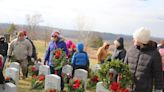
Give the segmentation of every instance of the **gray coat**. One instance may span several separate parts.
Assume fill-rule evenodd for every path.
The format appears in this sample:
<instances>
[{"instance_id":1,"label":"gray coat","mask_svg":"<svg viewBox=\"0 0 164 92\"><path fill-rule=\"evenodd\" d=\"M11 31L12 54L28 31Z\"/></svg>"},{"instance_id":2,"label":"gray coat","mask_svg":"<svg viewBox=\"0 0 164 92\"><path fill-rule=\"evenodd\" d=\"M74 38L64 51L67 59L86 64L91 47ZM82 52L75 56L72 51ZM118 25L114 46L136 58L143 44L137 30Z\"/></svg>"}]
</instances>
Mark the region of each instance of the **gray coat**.
<instances>
[{"instance_id":1,"label":"gray coat","mask_svg":"<svg viewBox=\"0 0 164 92\"><path fill-rule=\"evenodd\" d=\"M133 82L131 87L132 91L133 92L152 92L153 88L154 85L155 87L155 89L162 89L163 87L163 80L162 76L163 76L162 70L162 66L161 59L159 52L154 48L151 46L146 46L142 49L136 46L134 46L129 49L125 58L125 64L126 62L129 66L131 72L133 76Z\"/></svg>"}]
</instances>

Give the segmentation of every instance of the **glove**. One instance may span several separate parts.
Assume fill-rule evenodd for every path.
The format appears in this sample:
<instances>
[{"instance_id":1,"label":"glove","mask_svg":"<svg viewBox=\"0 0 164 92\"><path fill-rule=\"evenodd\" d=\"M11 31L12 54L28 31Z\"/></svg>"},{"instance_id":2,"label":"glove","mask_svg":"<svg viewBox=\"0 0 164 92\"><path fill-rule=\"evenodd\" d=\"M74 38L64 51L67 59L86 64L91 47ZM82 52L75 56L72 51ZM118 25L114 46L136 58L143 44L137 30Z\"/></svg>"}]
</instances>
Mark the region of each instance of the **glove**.
<instances>
[{"instance_id":1,"label":"glove","mask_svg":"<svg viewBox=\"0 0 164 92\"><path fill-rule=\"evenodd\" d=\"M27 56L27 60L30 61L31 61L31 56Z\"/></svg>"},{"instance_id":2,"label":"glove","mask_svg":"<svg viewBox=\"0 0 164 92\"><path fill-rule=\"evenodd\" d=\"M160 90L156 89L155 92L163 92L163 90Z\"/></svg>"},{"instance_id":3,"label":"glove","mask_svg":"<svg viewBox=\"0 0 164 92\"><path fill-rule=\"evenodd\" d=\"M46 59L44 62L44 65L46 65Z\"/></svg>"}]
</instances>

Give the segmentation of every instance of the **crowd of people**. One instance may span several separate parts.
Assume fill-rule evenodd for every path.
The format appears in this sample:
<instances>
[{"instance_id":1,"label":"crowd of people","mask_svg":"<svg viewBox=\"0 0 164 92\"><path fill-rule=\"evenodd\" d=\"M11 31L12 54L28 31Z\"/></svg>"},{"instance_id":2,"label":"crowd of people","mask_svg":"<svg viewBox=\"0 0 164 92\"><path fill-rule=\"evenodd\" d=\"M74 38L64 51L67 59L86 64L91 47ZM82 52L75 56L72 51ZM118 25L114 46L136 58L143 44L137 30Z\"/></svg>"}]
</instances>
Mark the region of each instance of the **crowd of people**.
<instances>
[{"instance_id":1,"label":"crowd of people","mask_svg":"<svg viewBox=\"0 0 164 92\"><path fill-rule=\"evenodd\" d=\"M97 61L99 65L103 64L106 60L110 62L111 61L117 59L124 63L128 65L133 77L132 85L130 85L131 92L152 92L154 87L155 88L155 92L164 92L164 80L163 82L164 74L163 76L164 70L164 40L159 43L158 46L156 42L151 40L151 31L146 28L142 27L138 29L133 33L133 45L129 48L126 51L124 44L124 38L120 37L117 39L113 41L115 48L112 54L113 55L110 55L109 50L111 43L108 42L104 42L104 45L98 49L96 56L97 56ZM35 47L34 43L27 36L27 31L20 31L17 36L17 38L12 41L11 42L9 47L7 42L5 42L5 39L2 35L0 38L0 67L1 71L0 76L0 83L2 79L3 81L2 75L3 76L2 72L4 68L6 62L5 61L9 62L14 61L19 63L22 69L23 79L27 78L28 76L28 65L29 67L31 61L35 63L37 63L34 61L41 61L41 59L37 57L37 50L36 52L37 47ZM88 71L89 69L90 63L88 54L84 50L84 45L81 41L76 44L70 40L65 41L60 32L53 32L51 35L51 40L45 53L45 58L44 56L43 64L48 65L50 68L50 73L54 75L54 69L55 65L52 61L53 55L53 51L59 48L63 50L67 56L68 62L70 62L73 68L73 75L75 69L84 69ZM61 79L61 90L65 89L64 88L64 83L62 77ZM60 69L57 75L62 76L61 71Z\"/></svg>"}]
</instances>

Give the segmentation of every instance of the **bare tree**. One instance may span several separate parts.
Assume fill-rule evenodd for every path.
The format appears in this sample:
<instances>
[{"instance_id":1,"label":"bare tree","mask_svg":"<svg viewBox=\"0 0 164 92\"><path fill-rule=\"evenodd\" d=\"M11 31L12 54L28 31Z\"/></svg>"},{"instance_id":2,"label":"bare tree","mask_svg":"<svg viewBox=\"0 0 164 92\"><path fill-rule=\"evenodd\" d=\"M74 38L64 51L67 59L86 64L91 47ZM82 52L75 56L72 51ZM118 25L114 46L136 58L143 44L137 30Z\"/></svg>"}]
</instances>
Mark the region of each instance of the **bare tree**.
<instances>
[{"instance_id":1,"label":"bare tree","mask_svg":"<svg viewBox=\"0 0 164 92\"><path fill-rule=\"evenodd\" d=\"M42 15L40 14L35 14L33 15L26 15L26 19L28 27L28 29L30 33L30 35L32 39L37 39L35 37L36 35L36 31L38 31L38 27L41 22L43 22L42 17Z\"/></svg>"},{"instance_id":2,"label":"bare tree","mask_svg":"<svg viewBox=\"0 0 164 92\"><path fill-rule=\"evenodd\" d=\"M83 41L85 45L85 50L87 51L88 50L90 35L92 34L91 30L93 26L93 20L91 18L84 16L78 16L77 19L77 25L79 33L79 34L78 38L79 36L78 41Z\"/></svg>"}]
</instances>

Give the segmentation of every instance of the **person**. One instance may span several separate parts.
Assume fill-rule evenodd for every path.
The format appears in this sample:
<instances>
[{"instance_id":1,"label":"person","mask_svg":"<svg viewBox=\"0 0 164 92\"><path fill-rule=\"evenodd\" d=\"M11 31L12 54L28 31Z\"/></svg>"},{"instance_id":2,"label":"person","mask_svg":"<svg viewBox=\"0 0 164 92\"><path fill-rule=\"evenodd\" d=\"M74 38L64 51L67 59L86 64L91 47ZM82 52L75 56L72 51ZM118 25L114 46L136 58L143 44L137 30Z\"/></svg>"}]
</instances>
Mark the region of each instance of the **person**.
<instances>
[{"instance_id":1,"label":"person","mask_svg":"<svg viewBox=\"0 0 164 92\"><path fill-rule=\"evenodd\" d=\"M50 65L50 70L51 74L54 74L55 69L54 71L55 66L53 62L52 61L54 49L55 50L58 48L62 49L66 54L67 56L68 52L65 41L62 39L59 32L53 32L51 35L51 40L52 40L49 44L48 48L45 55L44 64L46 64L47 63L49 67ZM63 91L64 89L64 83L63 78L61 78L61 90ZM60 69L58 72L58 75L61 77L62 77L61 71Z\"/></svg>"},{"instance_id":2,"label":"person","mask_svg":"<svg viewBox=\"0 0 164 92\"><path fill-rule=\"evenodd\" d=\"M3 84L5 84L5 79L1 68L0 71L0 85Z\"/></svg>"},{"instance_id":3,"label":"person","mask_svg":"<svg viewBox=\"0 0 164 92\"><path fill-rule=\"evenodd\" d=\"M122 37L118 38L118 39L114 41L115 49L113 53L111 58L112 60L116 59L124 61L125 55L126 55L126 51L124 47L124 39Z\"/></svg>"},{"instance_id":4,"label":"person","mask_svg":"<svg viewBox=\"0 0 164 92\"><path fill-rule=\"evenodd\" d=\"M3 62L2 71L3 69L3 68L5 65L6 60L7 56L8 47L8 43L6 41L5 43L5 38L6 37L2 36L0 38L0 53L3 57Z\"/></svg>"},{"instance_id":5,"label":"person","mask_svg":"<svg viewBox=\"0 0 164 92\"><path fill-rule=\"evenodd\" d=\"M155 92L161 92L163 87L163 80L162 75L163 75L162 71L162 67L161 58L159 53L156 47L151 44L149 44L150 38L151 33L149 29L142 27L135 31L133 35L134 45L128 50L124 61L129 67L132 74L132 84L130 88L131 90L131 92L152 92L154 86L155 88Z\"/></svg>"},{"instance_id":6,"label":"person","mask_svg":"<svg viewBox=\"0 0 164 92\"><path fill-rule=\"evenodd\" d=\"M20 63L21 69L22 67L23 79L27 78L26 77L26 76L28 68L28 61L30 61L32 53L32 46L30 42L28 41L30 40L25 39L24 32L22 31L21 30L18 34L17 38L12 41L9 48L8 53L8 61L10 62L11 59L12 61Z\"/></svg>"},{"instance_id":7,"label":"person","mask_svg":"<svg viewBox=\"0 0 164 92\"><path fill-rule=\"evenodd\" d=\"M70 40L67 40L66 43L67 48L68 52L67 58L68 56L69 61L71 61L73 55L76 51L76 47L74 43Z\"/></svg>"},{"instance_id":8,"label":"person","mask_svg":"<svg viewBox=\"0 0 164 92\"><path fill-rule=\"evenodd\" d=\"M36 62L37 58L37 55L36 48L33 42L27 35L27 31L23 31L26 39L29 40L32 46L32 54L31 58L35 60Z\"/></svg>"},{"instance_id":9,"label":"person","mask_svg":"<svg viewBox=\"0 0 164 92\"><path fill-rule=\"evenodd\" d=\"M83 69L88 71L89 67L89 63L90 65L88 55L84 50L83 51L84 47L83 43L79 42L79 44L78 42L76 48L77 46L77 52L75 52L72 58L71 65L72 63L73 69L73 76L74 74L74 70L77 69Z\"/></svg>"},{"instance_id":10,"label":"person","mask_svg":"<svg viewBox=\"0 0 164 92\"><path fill-rule=\"evenodd\" d=\"M31 55L32 60L31 58L29 62L28 60L28 68L31 64L32 66L37 59L37 55L36 48L33 42L27 35L27 31L24 30L23 33L24 31L24 35L27 40L31 43L32 47L32 57ZM26 77L28 77L28 69L27 72Z\"/></svg>"},{"instance_id":11,"label":"person","mask_svg":"<svg viewBox=\"0 0 164 92\"><path fill-rule=\"evenodd\" d=\"M103 64L108 55L108 51L110 44L108 42L104 42L103 46L98 49L97 54L97 59L99 64Z\"/></svg>"},{"instance_id":12,"label":"person","mask_svg":"<svg viewBox=\"0 0 164 92\"><path fill-rule=\"evenodd\" d=\"M162 70L164 74L164 40L163 40L160 42L159 51L162 58ZM163 91L164 92L164 88ZM164 76L163 77L164 79Z\"/></svg>"}]
</instances>

